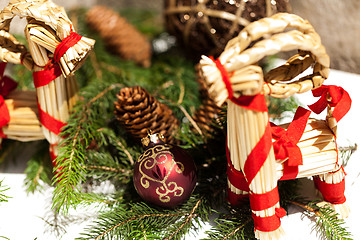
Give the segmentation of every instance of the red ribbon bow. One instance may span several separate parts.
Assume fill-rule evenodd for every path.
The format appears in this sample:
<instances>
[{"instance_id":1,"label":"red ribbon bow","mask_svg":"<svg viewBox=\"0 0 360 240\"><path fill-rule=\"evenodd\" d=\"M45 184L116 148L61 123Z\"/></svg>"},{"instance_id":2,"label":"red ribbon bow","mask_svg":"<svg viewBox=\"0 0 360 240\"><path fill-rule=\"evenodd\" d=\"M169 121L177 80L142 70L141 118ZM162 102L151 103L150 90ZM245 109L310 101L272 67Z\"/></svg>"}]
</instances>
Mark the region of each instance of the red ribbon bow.
<instances>
[{"instance_id":1,"label":"red ribbon bow","mask_svg":"<svg viewBox=\"0 0 360 240\"><path fill-rule=\"evenodd\" d=\"M3 132L1 128L7 124L10 120L10 115L4 99L3 97L6 96L13 90L17 87L17 83L13 80L7 76L3 76L5 70L6 64L6 62L1 62L0 65L0 138L4 138L6 137Z\"/></svg>"},{"instance_id":2,"label":"red ribbon bow","mask_svg":"<svg viewBox=\"0 0 360 240\"><path fill-rule=\"evenodd\" d=\"M284 171L284 178L281 180L295 178L298 172L298 166L303 164L302 155L300 149L297 145L305 129L309 117L311 112L301 107L299 107L296 112L293 120L290 124L287 130L275 125L276 124L271 123L272 127L272 137L277 140L273 143L274 151L276 159L280 159L282 160L287 158L289 159L285 162Z\"/></svg>"},{"instance_id":3,"label":"red ribbon bow","mask_svg":"<svg viewBox=\"0 0 360 240\"><path fill-rule=\"evenodd\" d=\"M312 111L318 114L322 112L328 105L334 108L333 112L333 116L338 123L343 117L350 109L351 105L351 99L347 91L345 91L342 87L334 85L324 85L312 91L314 97L320 97L318 101L313 104L308 106Z\"/></svg>"}]
</instances>

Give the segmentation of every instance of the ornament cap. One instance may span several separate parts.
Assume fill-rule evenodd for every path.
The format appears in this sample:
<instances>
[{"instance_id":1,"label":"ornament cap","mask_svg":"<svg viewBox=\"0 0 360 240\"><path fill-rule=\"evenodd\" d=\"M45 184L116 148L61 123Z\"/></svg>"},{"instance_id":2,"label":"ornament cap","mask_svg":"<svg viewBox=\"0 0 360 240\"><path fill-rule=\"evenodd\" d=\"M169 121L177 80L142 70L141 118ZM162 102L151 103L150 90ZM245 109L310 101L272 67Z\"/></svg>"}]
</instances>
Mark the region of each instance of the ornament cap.
<instances>
[{"instance_id":1,"label":"ornament cap","mask_svg":"<svg viewBox=\"0 0 360 240\"><path fill-rule=\"evenodd\" d=\"M156 144L163 144L165 143L165 139L163 135L164 134L159 133L155 133L153 134L151 130L149 132L148 130L148 135L145 137L141 139L141 141L144 147L148 147L152 146Z\"/></svg>"}]
</instances>

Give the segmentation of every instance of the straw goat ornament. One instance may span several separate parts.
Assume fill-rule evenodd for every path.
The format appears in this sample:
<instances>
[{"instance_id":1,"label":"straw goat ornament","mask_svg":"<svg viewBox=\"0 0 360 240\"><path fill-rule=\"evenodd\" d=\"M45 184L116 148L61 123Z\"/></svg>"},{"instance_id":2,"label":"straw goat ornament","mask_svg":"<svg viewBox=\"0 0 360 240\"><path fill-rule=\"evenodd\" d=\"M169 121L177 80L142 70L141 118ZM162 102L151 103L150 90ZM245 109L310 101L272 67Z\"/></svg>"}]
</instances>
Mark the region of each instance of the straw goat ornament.
<instances>
[{"instance_id":1,"label":"straw goat ornament","mask_svg":"<svg viewBox=\"0 0 360 240\"><path fill-rule=\"evenodd\" d=\"M59 134L69 117L69 113L73 107L77 98L77 92L78 90L76 80L73 74L83 63L86 57L94 45L95 41L91 39L81 36L74 32L74 28L64 9L56 5L51 0L11 0L8 5L0 13L0 60L17 64L22 64L33 73L34 84L36 89L37 107L36 113L42 126L43 134L49 142L51 146L51 153L53 160L57 154L57 146L61 140ZM17 16L21 18L25 17L27 22L25 29L25 36L29 47L29 51L8 32L12 19Z\"/></svg>"},{"instance_id":2,"label":"straw goat ornament","mask_svg":"<svg viewBox=\"0 0 360 240\"><path fill-rule=\"evenodd\" d=\"M344 194L344 171L338 160L338 152L335 140L337 122L350 110L351 100L348 94L341 87L322 85L329 72L329 58L319 36L308 22L296 15L285 13L279 13L250 24L241 31L238 36L229 41L224 51L217 60L203 56L200 62L202 75L209 87L209 93L220 107L226 100L227 106L227 117L228 189L228 200L233 205L238 205L243 197L249 197L255 229L255 236L259 239L279 239L283 233L280 220L286 213L280 206L277 185L277 180L292 179L313 176L315 184L324 197L342 217L347 217L349 213ZM312 90L314 97L320 97L318 101L308 107L317 114L328 108L326 120L309 119L310 111L300 107L295 114L294 119L290 124L279 126L270 123L265 98L265 94L278 98L285 98L297 93L301 93ZM299 53L290 58L285 64L270 71L264 76L262 69L255 64L265 56L296 49ZM314 71L310 74L297 80L293 79L312 65Z\"/></svg>"}]
</instances>

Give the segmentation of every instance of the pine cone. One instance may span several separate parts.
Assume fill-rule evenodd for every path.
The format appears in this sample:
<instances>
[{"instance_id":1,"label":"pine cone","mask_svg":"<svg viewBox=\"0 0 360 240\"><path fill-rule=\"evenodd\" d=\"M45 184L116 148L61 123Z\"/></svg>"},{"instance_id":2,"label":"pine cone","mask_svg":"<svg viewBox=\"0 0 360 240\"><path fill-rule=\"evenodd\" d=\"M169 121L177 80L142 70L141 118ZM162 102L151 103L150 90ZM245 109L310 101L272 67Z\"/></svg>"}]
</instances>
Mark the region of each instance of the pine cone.
<instances>
[{"instance_id":1,"label":"pine cone","mask_svg":"<svg viewBox=\"0 0 360 240\"><path fill-rule=\"evenodd\" d=\"M213 136L214 134L218 129L216 125L216 121L219 121L219 115L221 111L221 107L220 109L211 99L206 99L208 100L203 100L202 104L196 111L193 116L194 121L198 124L199 127L205 135L206 136Z\"/></svg>"},{"instance_id":2,"label":"pine cone","mask_svg":"<svg viewBox=\"0 0 360 240\"><path fill-rule=\"evenodd\" d=\"M213 135L215 130L217 130L215 126L215 121L218 121L219 115L221 111L221 108L217 106L213 100L211 98L208 92L208 87L203 79L200 74L200 69L199 65L195 65L196 75L196 79L199 85L199 90L202 101L202 105L197 109L193 116L194 121L195 121L206 136L211 136Z\"/></svg>"},{"instance_id":3,"label":"pine cone","mask_svg":"<svg viewBox=\"0 0 360 240\"><path fill-rule=\"evenodd\" d=\"M167 143L174 143L177 141L173 137L179 125L179 121L173 114L172 110L166 105L158 101L144 89L138 86L134 87L128 87L121 89L117 96L118 100L115 104L115 112L117 119L135 139L140 140L147 135L150 129L153 133L159 133L163 134Z\"/></svg>"},{"instance_id":4,"label":"pine cone","mask_svg":"<svg viewBox=\"0 0 360 240\"><path fill-rule=\"evenodd\" d=\"M204 79L201 75L200 70L201 72L200 65L201 64L197 64L195 67L196 77L196 81L198 82L199 88L200 96L202 100L206 100L210 99L211 101L211 98L208 91L208 87Z\"/></svg>"},{"instance_id":5,"label":"pine cone","mask_svg":"<svg viewBox=\"0 0 360 240\"><path fill-rule=\"evenodd\" d=\"M121 17L118 13L104 6L94 6L86 13L86 20L89 26L100 34L108 48L116 54L117 54L126 60L132 60L145 67L149 67L151 62L151 46L148 40L133 26L127 22L125 18Z\"/></svg>"}]
</instances>

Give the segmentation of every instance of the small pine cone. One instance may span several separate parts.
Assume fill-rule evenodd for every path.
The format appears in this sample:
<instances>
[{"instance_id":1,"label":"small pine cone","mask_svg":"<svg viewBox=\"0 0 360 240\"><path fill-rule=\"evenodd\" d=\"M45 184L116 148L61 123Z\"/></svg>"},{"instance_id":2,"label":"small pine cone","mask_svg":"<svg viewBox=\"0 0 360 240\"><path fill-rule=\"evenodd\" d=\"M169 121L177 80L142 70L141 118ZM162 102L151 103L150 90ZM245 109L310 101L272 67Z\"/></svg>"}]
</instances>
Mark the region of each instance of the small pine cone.
<instances>
[{"instance_id":1,"label":"small pine cone","mask_svg":"<svg viewBox=\"0 0 360 240\"><path fill-rule=\"evenodd\" d=\"M193 116L194 121L195 121L204 134L209 137L214 135L214 134L218 129L216 126L216 121L219 121L219 115L221 112L221 108L216 105L209 97L207 100L203 100L202 104L196 111Z\"/></svg>"},{"instance_id":2,"label":"small pine cone","mask_svg":"<svg viewBox=\"0 0 360 240\"><path fill-rule=\"evenodd\" d=\"M115 104L115 112L117 119L120 123L136 140L140 140L146 136L147 136L149 129L154 133L159 133L163 134L167 143L176 143L176 139L172 137L176 132L179 125L179 121L173 114L172 110L165 104L161 103L152 96L144 89L138 86L134 87L128 87L121 89L117 96L118 100Z\"/></svg>"},{"instance_id":3,"label":"small pine cone","mask_svg":"<svg viewBox=\"0 0 360 240\"><path fill-rule=\"evenodd\" d=\"M149 42L134 26L127 22L125 18L121 17L118 13L104 6L94 6L86 13L86 20L89 26L100 34L108 48L116 54L117 54L126 60L132 60L145 67L149 67L151 63L151 46Z\"/></svg>"},{"instance_id":4,"label":"small pine cone","mask_svg":"<svg viewBox=\"0 0 360 240\"><path fill-rule=\"evenodd\" d=\"M216 129L215 125L215 121L219 121L219 115L221 112L221 108L217 106L210 96L208 92L208 87L204 79L201 75L200 70L200 66L198 63L195 67L196 75L196 80L199 84L199 88L200 96L202 100L202 104L196 111L193 116L194 121L198 124L199 127L203 132L208 137L213 135Z\"/></svg>"},{"instance_id":5,"label":"small pine cone","mask_svg":"<svg viewBox=\"0 0 360 240\"><path fill-rule=\"evenodd\" d=\"M197 83L198 81L199 86L199 90L201 98L201 99L206 100L210 99L210 96L208 92L208 87L204 79L201 75L200 71L200 64L198 64L195 66L196 78Z\"/></svg>"}]
</instances>

